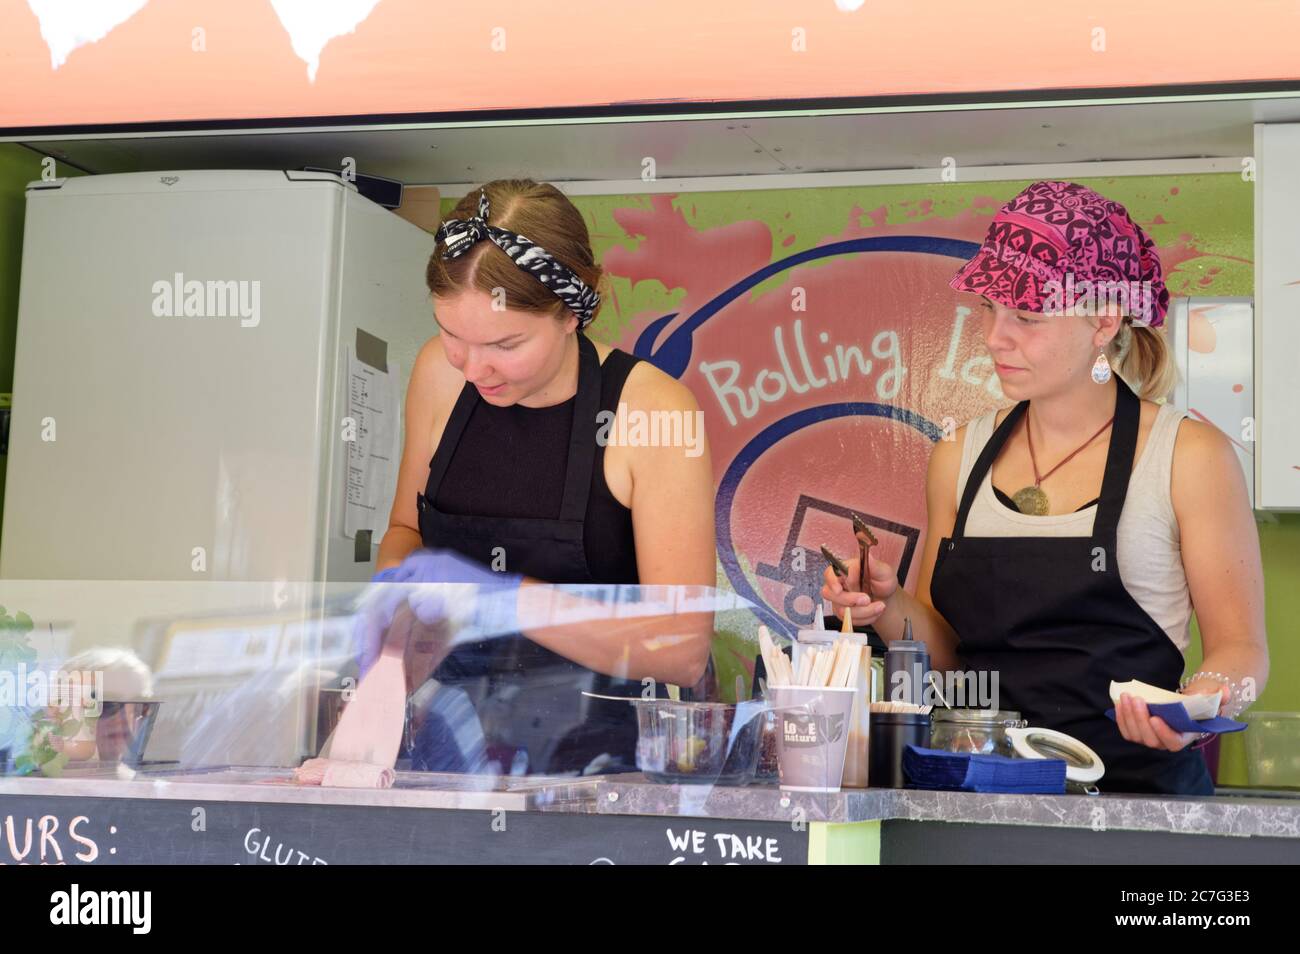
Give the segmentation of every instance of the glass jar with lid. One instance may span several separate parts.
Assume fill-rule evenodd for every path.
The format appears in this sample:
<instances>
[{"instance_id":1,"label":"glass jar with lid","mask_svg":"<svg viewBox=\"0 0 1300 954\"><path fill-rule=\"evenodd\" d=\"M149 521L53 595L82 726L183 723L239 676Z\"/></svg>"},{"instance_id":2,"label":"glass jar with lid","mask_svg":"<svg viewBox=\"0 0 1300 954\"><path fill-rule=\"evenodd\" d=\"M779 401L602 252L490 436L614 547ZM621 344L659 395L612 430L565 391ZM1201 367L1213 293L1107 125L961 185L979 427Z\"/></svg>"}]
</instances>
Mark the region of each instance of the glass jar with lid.
<instances>
[{"instance_id":1,"label":"glass jar with lid","mask_svg":"<svg viewBox=\"0 0 1300 954\"><path fill-rule=\"evenodd\" d=\"M979 754L991 754L1014 757L1015 753L1011 741L1006 733L1006 729L1028 727L1018 711L965 708L937 708L933 709L930 742L930 748L946 751Z\"/></svg>"}]
</instances>

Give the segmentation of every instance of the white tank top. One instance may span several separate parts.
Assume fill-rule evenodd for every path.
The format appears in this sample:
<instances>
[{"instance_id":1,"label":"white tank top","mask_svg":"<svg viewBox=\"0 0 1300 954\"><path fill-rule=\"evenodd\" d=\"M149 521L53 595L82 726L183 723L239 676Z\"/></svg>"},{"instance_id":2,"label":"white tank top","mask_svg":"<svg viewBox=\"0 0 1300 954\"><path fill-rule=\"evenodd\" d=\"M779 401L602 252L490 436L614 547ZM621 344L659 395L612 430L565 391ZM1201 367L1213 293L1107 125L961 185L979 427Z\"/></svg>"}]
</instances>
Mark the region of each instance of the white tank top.
<instances>
[{"instance_id":1,"label":"white tank top","mask_svg":"<svg viewBox=\"0 0 1300 954\"><path fill-rule=\"evenodd\" d=\"M1170 404L1161 405L1132 476L1118 527L1117 558L1121 581L1138 604L1162 627L1179 651L1185 653L1190 640L1189 628L1192 606L1181 554L1179 529L1171 498L1172 457L1179 424L1186 413ZM1066 515L1030 516L1008 508L994 494L990 468L976 494L967 518L966 535L976 537L1049 536L1090 536L1097 508L1096 504ZM967 426L957 487L958 506L971 470L994 430L996 412L988 412Z\"/></svg>"}]
</instances>

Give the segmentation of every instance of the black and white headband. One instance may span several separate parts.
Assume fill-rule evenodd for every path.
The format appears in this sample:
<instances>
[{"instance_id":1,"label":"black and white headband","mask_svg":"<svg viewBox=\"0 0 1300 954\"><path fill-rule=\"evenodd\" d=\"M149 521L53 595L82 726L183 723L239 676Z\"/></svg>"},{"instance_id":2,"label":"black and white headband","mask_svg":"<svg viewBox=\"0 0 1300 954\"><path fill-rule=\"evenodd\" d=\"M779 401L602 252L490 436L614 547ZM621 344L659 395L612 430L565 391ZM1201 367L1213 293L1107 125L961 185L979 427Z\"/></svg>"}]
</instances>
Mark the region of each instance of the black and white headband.
<instances>
[{"instance_id":1,"label":"black and white headband","mask_svg":"<svg viewBox=\"0 0 1300 954\"><path fill-rule=\"evenodd\" d=\"M485 192L481 190L477 216L466 219L450 219L443 222L436 231L436 239L445 243L444 259L455 259L467 251L481 239L491 239L516 265L534 276L563 301L578 318L580 328L586 327L592 320L600 300L599 294L580 279L573 271L542 248L523 236L487 223L489 205Z\"/></svg>"}]
</instances>

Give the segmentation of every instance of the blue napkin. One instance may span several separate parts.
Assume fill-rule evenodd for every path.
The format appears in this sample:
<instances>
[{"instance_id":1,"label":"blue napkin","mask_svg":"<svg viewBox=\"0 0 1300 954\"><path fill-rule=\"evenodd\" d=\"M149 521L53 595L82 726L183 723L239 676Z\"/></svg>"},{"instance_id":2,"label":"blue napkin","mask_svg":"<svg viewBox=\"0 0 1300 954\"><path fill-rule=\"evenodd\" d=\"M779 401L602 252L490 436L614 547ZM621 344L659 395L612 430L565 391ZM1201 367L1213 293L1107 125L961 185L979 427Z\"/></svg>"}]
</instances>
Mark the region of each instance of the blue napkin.
<instances>
[{"instance_id":1,"label":"blue napkin","mask_svg":"<svg viewBox=\"0 0 1300 954\"><path fill-rule=\"evenodd\" d=\"M904 773L916 788L956 790L989 793L1027 793L1060 794L1065 792L1066 762L1062 759L1031 759L979 754L942 751L909 744L904 749L902 761Z\"/></svg>"},{"instance_id":2,"label":"blue napkin","mask_svg":"<svg viewBox=\"0 0 1300 954\"><path fill-rule=\"evenodd\" d=\"M1147 705L1149 714L1162 718L1174 731L1189 733L1209 732L1216 734L1241 731L1247 727L1247 723L1220 716L1205 720L1197 721L1192 719L1182 702ZM1104 713L1112 720L1116 719L1115 709L1111 708Z\"/></svg>"}]
</instances>

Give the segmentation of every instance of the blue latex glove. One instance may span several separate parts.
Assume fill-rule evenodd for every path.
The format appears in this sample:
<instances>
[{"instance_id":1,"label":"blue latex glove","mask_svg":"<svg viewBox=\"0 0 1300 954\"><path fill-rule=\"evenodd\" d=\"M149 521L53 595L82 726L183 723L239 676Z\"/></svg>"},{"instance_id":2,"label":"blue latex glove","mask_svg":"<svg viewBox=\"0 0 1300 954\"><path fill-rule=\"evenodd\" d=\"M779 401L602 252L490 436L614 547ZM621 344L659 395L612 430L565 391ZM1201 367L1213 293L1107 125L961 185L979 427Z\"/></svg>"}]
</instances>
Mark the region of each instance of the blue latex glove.
<instances>
[{"instance_id":1,"label":"blue latex glove","mask_svg":"<svg viewBox=\"0 0 1300 954\"><path fill-rule=\"evenodd\" d=\"M474 626L481 636L497 636L518 631L516 592L522 580L522 575L494 571L451 550L414 550L396 569L391 582L408 583L471 583L479 586ZM431 622L423 615L431 612L439 615L442 610L422 589L419 599L412 599L412 606L423 622Z\"/></svg>"},{"instance_id":2,"label":"blue latex glove","mask_svg":"<svg viewBox=\"0 0 1300 954\"><path fill-rule=\"evenodd\" d=\"M449 550L415 550L400 565L375 573L371 587L362 598L364 606L354 631L359 653L359 673L363 676L377 659L394 616L403 604L408 605L419 622L431 626L440 622L447 614L446 598L453 595L438 587L412 585L435 583L471 583L479 585L475 629L487 636L518 631L515 591L523 578L518 574L499 573Z\"/></svg>"},{"instance_id":3,"label":"blue latex glove","mask_svg":"<svg viewBox=\"0 0 1300 954\"><path fill-rule=\"evenodd\" d=\"M411 587L392 585L380 573L360 598L358 610L353 623L353 647L358 659L358 681L368 672L380 655L385 637L399 608L405 603Z\"/></svg>"},{"instance_id":4,"label":"blue latex glove","mask_svg":"<svg viewBox=\"0 0 1300 954\"><path fill-rule=\"evenodd\" d=\"M435 550L421 549L413 551L399 566L390 569L394 574L388 578L391 582L426 583L439 583L446 582L499 584L517 586L522 577L516 574L494 572L487 567L450 550Z\"/></svg>"}]
</instances>

